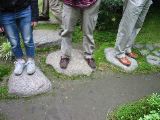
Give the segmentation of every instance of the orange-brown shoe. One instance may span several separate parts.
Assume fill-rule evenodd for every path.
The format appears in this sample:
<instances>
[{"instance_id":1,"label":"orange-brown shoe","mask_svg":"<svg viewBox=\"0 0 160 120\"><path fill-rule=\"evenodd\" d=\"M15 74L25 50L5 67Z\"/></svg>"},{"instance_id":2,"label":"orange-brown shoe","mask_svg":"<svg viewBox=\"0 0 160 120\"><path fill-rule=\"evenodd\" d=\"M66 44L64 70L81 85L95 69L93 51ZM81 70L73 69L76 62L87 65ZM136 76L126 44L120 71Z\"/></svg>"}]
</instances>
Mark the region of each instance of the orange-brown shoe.
<instances>
[{"instance_id":1,"label":"orange-brown shoe","mask_svg":"<svg viewBox=\"0 0 160 120\"><path fill-rule=\"evenodd\" d=\"M127 56L133 58L134 59L138 58L138 55L136 53L130 52L132 53L126 53Z\"/></svg>"},{"instance_id":2,"label":"orange-brown shoe","mask_svg":"<svg viewBox=\"0 0 160 120\"><path fill-rule=\"evenodd\" d=\"M122 57L124 58L117 58L122 64L126 66L130 66L131 65L131 61L126 57Z\"/></svg>"}]
</instances>

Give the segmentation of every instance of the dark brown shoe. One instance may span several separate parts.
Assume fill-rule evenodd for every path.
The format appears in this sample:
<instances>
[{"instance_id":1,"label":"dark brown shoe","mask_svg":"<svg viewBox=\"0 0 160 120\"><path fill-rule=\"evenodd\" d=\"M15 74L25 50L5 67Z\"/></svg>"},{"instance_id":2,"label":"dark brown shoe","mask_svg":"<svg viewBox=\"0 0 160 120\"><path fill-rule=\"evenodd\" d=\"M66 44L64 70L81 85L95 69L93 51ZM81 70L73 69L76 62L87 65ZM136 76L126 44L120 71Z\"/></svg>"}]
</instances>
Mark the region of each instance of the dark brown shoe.
<instances>
[{"instance_id":1,"label":"dark brown shoe","mask_svg":"<svg viewBox=\"0 0 160 120\"><path fill-rule=\"evenodd\" d=\"M138 55L136 53L130 52L132 53L126 53L127 56L133 58L134 59L138 58Z\"/></svg>"},{"instance_id":2,"label":"dark brown shoe","mask_svg":"<svg viewBox=\"0 0 160 120\"><path fill-rule=\"evenodd\" d=\"M94 59L92 58L85 58L85 59L87 63L92 69L96 69L96 64Z\"/></svg>"},{"instance_id":3,"label":"dark brown shoe","mask_svg":"<svg viewBox=\"0 0 160 120\"><path fill-rule=\"evenodd\" d=\"M70 59L68 58L62 58L61 56L60 65L61 69L66 69L70 61Z\"/></svg>"}]
</instances>

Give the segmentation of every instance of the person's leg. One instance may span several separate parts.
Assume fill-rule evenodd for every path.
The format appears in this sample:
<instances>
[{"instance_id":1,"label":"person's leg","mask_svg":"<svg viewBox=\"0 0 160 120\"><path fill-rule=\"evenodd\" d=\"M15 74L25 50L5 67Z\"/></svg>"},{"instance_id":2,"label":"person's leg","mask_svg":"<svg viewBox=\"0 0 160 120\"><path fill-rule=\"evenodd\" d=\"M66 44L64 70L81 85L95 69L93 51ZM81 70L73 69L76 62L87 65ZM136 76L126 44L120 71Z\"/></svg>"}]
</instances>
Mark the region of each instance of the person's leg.
<instances>
[{"instance_id":1,"label":"person's leg","mask_svg":"<svg viewBox=\"0 0 160 120\"><path fill-rule=\"evenodd\" d=\"M127 54L132 53L132 50L131 50L136 38L142 27L146 16L150 7L151 3L152 5L152 0L148 0L145 5L140 15L139 16L139 17L135 26L133 30L132 35L131 35L127 44L126 52ZM131 57L133 58L132 55Z\"/></svg>"},{"instance_id":2,"label":"person's leg","mask_svg":"<svg viewBox=\"0 0 160 120\"><path fill-rule=\"evenodd\" d=\"M22 11L17 13L16 16L18 20L17 23L18 21L18 26L22 36L22 40L23 39L26 51L27 59L28 57L27 66L27 72L28 74L32 74L34 73L36 68L35 67L34 56L35 58L35 46L33 40L33 36L31 22L31 8L29 7L27 8L26 9Z\"/></svg>"},{"instance_id":3,"label":"person's leg","mask_svg":"<svg viewBox=\"0 0 160 120\"><path fill-rule=\"evenodd\" d=\"M23 58L23 54L20 44L20 39L18 30L16 22L15 14L13 13L1 13L1 21L3 26L5 30L5 32L9 41L11 45L13 54L14 54L16 59L14 73L16 74L14 75L18 75L22 74L25 64L25 61L21 58Z\"/></svg>"},{"instance_id":4,"label":"person's leg","mask_svg":"<svg viewBox=\"0 0 160 120\"><path fill-rule=\"evenodd\" d=\"M41 13L44 17L49 18L49 0L43 0L43 2L42 13Z\"/></svg>"},{"instance_id":5,"label":"person's leg","mask_svg":"<svg viewBox=\"0 0 160 120\"><path fill-rule=\"evenodd\" d=\"M52 13L58 21L60 25L62 22L62 12L63 2L59 0L49 0L49 5Z\"/></svg>"},{"instance_id":6,"label":"person's leg","mask_svg":"<svg viewBox=\"0 0 160 120\"><path fill-rule=\"evenodd\" d=\"M135 26L135 24L136 24L140 14L142 11L144 4L145 6L146 0L128 0L128 2L123 15L120 23L118 32L115 46L116 50L117 54L116 52L118 58L125 57L125 50L129 39L132 33Z\"/></svg>"},{"instance_id":7,"label":"person's leg","mask_svg":"<svg viewBox=\"0 0 160 120\"><path fill-rule=\"evenodd\" d=\"M135 26L144 6L147 1L148 0L128 0L122 17L119 27L117 37L115 46L116 52L116 56L121 63L127 66L128 66L132 63L126 58L125 53L127 45L127 44Z\"/></svg>"},{"instance_id":8,"label":"person's leg","mask_svg":"<svg viewBox=\"0 0 160 120\"><path fill-rule=\"evenodd\" d=\"M72 37L72 34L74 30L74 28L77 22L78 18L80 15L80 10L69 6L64 4L62 19L62 23L63 31L61 34L62 40L61 45L62 57L60 63L60 67L64 69L66 68L69 62L69 58L71 57L72 44L71 46ZM67 57L67 61L66 59Z\"/></svg>"},{"instance_id":9,"label":"person's leg","mask_svg":"<svg viewBox=\"0 0 160 120\"><path fill-rule=\"evenodd\" d=\"M92 56L95 48L95 44L93 36L93 33L95 29L97 21L98 16L99 8L101 1L102 0L98 0L95 4L96 5L91 6L91 7L84 10L83 11L83 23L82 27L83 31L83 42L84 56L88 63L91 67L91 68L95 68L96 66Z\"/></svg>"}]
</instances>

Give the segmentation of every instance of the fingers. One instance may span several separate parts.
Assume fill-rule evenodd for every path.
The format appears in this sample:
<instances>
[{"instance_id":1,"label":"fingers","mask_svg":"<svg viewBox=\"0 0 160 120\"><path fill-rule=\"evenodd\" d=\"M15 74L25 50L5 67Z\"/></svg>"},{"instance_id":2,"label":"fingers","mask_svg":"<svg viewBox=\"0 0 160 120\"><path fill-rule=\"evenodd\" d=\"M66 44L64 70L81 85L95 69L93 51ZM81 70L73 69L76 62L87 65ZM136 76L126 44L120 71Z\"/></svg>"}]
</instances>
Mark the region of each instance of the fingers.
<instances>
[{"instance_id":1,"label":"fingers","mask_svg":"<svg viewBox=\"0 0 160 120\"><path fill-rule=\"evenodd\" d=\"M38 23L39 22L33 22L31 23L32 27L36 27Z\"/></svg>"},{"instance_id":2,"label":"fingers","mask_svg":"<svg viewBox=\"0 0 160 120\"><path fill-rule=\"evenodd\" d=\"M4 28L2 27L0 27L0 33L3 32L4 32Z\"/></svg>"}]
</instances>

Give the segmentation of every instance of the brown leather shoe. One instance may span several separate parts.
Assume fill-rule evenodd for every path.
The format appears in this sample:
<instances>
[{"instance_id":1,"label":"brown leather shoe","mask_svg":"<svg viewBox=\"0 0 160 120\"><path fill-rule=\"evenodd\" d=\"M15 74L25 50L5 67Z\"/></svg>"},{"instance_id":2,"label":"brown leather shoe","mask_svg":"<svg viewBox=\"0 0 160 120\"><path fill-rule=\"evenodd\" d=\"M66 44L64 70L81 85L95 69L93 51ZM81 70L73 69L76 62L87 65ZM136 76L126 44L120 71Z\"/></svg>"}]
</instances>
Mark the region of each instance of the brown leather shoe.
<instances>
[{"instance_id":1,"label":"brown leather shoe","mask_svg":"<svg viewBox=\"0 0 160 120\"><path fill-rule=\"evenodd\" d=\"M132 53L126 53L127 56L133 58L134 59L138 58L138 55L136 53L130 52Z\"/></svg>"},{"instance_id":2,"label":"brown leather shoe","mask_svg":"<svg viewBox=\"0 0 160 120\"><path fill-rule=\"evenodd\" d=\"M131 61L126 57L122 57L124 58L117 58L122 64L126 66L130 66L131 65Z\"/></svg>"},{"instance_id":3,"label":"brown leather shoe","mask_svg":"<svg viewBox=\"0 0 160 120\"><path fill-rule=\"evenodd\" d=\"M70 59L68 58L62 58L62 56L60 62L60 66L62 69L66 69L70 61Z\"/></svg>"},{"instance_id":4,"label":"brown leather shoe","mask_svg":"<svg viewBox=\"0 0 160 120\"><path fill-rule=\"evenodd\" d=\"M85 58L85 59L87 63L92 69L96 69L96 64L94 59L92 58Z\"/></svg>"}]
</instances>

